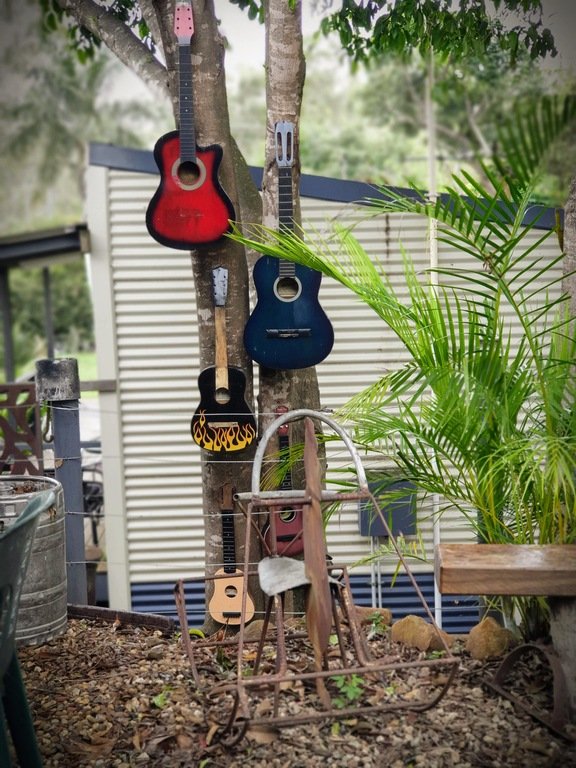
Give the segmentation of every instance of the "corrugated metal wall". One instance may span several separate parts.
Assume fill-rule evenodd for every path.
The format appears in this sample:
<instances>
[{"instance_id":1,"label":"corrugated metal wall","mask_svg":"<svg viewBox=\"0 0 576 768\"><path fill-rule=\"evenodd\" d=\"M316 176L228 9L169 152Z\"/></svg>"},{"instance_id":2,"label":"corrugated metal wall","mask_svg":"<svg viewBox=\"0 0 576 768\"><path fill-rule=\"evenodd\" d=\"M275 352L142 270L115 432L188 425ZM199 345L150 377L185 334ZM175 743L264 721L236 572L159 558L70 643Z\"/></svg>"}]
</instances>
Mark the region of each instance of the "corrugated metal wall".
<instances>
[{"instance_id":1,"label":"corrugated metal wall","mask_svg":"<svg viewBox=\"0 0 576 768\"><path fill-rule=\"evenodd\" d=\"M117 378L118 392L101 400L106 491L106 531L111 600L118 608L129 599L130 585L174 581L180 577L201 576L204 571L204 549L200 451L191 440L188 424L197 404L198 344L194 288L188 253L161 247L147 234L144 213L158 183L156 175L90 166L87 174L89 226L93 242L92 265L100 377ZM383 370L397 367L407 356L387 327L343 286L324 278L319 298L335 329L335 344L331 354L318 368L322 407L335 410L361 389L377 380ZM401 292L403 281L400 240L421 271L429 265L429 243L425 220L418 217L397 215L361 220L355 233L370 253L383 264L393 283ZM359 535L356 505L351 505L329 524L328 549L337 561L353 562L369 554L370 540ZM340 224L360 218L356 208L345 204L303 198L303 223L320 230L337 217ZM471 535L457 514L442 518L442 538L462 541ZM419 530L432 554L431 504L419 509ZM351 463L342 443L328 451L329 473ZM466 257L441 249L439 261L466 267ZM393 571L396 560L391 557L383 570ZM415 566L415 570L430 572L432 564ZM368 565L353 572L368 573Z\"/></svg>"}]
</instances>

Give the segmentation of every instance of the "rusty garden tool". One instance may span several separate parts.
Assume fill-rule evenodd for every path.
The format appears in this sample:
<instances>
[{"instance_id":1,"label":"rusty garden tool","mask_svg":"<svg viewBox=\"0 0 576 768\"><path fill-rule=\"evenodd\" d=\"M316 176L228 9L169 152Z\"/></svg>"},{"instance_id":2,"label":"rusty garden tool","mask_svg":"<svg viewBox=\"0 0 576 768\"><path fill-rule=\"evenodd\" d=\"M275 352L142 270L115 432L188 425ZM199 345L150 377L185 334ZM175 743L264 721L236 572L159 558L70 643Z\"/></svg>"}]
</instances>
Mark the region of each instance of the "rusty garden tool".
<instances>
[{"instance_id":1,"label":"rusty garden tool","mask_svg":"<svg viewBox=\"0 0 576 768\"><path fill-rule=\"evenodd\" d=\"M346 431L323 413L303 409L280 415L265 431L255 454L251 493L237 493L235 497L246 517L244 574L250 574L251 529L256 528L259 515L293 504L302 505L304 532L304 569L296 566L293 559L282 557L272 550L258 567L262 590L268 595L261 629L255 638L245 632L247 621L243 615L236 637L223 640L196 641L187 645L188 654L193 656L196 649L237 645L235 676L216 681L205 693L207 703L219 728L216 738L229 748L242 738L250 726L287 727L332 718L358 717L366 714L404 710L424 711L436 705L446 693L457 671L458 661L439 632L431 612L368 486L360 458ZM327 563L321 507L324 503L357 502L361 499L370 499L431 623L437 631L444 654L440 658L409 660L396 653L374 659L369 643L357 617L346 565ZM260 492L259 488L261 467L267 442L281 424L299 418L307 418L304 462L306 473L306 490ZM357 491L339 493L322 490L313 424L309 419L327 422L342 439L351 454L358 483ZM355 676L367 682L367 687L380 686L382 695L347 704L332 702L328 690L335 690L334 676L346 680ZM307 584L306 633L292 627L285 619L283 585L289 588ZM387 692L390 680L404 671L408 679L418 679L422 672L431 685L390 699ZM312 646L314 658L313 669L301 663L306 654L306 646ZM309 694L309 684L315 684L316 697ZM336 653L326 651L334 642Z\"/></svg>"}]
</instances>

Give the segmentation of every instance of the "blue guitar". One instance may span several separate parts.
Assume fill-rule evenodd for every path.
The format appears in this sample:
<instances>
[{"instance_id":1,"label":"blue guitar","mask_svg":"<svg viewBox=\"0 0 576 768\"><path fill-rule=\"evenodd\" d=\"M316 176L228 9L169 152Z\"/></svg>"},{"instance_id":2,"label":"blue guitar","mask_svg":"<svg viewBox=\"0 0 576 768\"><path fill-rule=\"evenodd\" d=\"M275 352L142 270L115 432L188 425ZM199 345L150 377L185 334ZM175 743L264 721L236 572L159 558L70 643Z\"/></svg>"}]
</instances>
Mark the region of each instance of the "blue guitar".
<instances>
[{"instance_id":1,"label":"blue guitar","mask_svg":"<svg viewBox=\"0 0 576 768\"><path fill-rule=\"evenodd\" d=\"M332 349L334 338L332 325L317 300L322 276L320 272L290 261L269 256L262 256L255 264L253 275L258 300L245 328L244 343L249 356L262 366L276 370L299 369L313 366L325 359ZM293 231L292 168L294 161L294 127L292 123L283 121L275 124L276 159L278 170L278 184L279 230Z\"/></svg>"}]
</instances>

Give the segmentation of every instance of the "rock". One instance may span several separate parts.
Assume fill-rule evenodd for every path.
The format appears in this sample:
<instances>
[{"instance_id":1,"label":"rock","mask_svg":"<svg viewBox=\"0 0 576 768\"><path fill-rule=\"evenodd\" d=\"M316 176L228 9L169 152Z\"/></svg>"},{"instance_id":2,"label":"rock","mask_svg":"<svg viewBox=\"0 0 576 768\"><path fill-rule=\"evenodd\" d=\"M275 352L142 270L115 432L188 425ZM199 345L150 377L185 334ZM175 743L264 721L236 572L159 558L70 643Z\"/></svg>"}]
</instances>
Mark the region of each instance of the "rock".
<instances>
[{"instance_id":1,"label":"rock","mask_svg":"<svg viewBox=\"0 0 576 768\"><path fill-rule=\"evenodd\" d=\"M166 650L163 644L157 644L149 648L146 652L146 658L151 659L162 659L164 655Z\"/></svg>"},{"instance_id":2,"label":"rock","mask_svg":"<svg viewBox=\"0 0 576 768\"><path fill-rule=\"evenodd\" d=\"M264 626L264 620L254 620L245 626L244 635L245 640L256 640L260 639ZM269 634L274 630L274 626L271 624L269 624L268 628Z\"/></svg>"},{"instance_id":3,"label":"rock","mask_svg":"<svg viewBox=\"0 0 576 768\"><path fill-rule=\"evenodd\" d=\"M392 625L392 613L389 609L360 606L355 606L355 611L356 617L360 624L364 626L377 622L383 626L388 627Z\"/></svg>"},{"instance_id":4,"label":"rock","mask_svg":"<svg viewBox=\"0 0 576 768\"><path fill-rule=\"evenodd\" d=\"M511 632L500 625L493 617L487 616L477 625L470 631L468 639L466 643L466 650L475 660L485 660L491 658L496 658L504 655L512 645L514 641L514 636Z\"/></svg>"},{"instance_id":5,"label":"rock","mask_svg":"<svg viewBox=\"0 0 576 768\"><path fill-rule=\"evenodd\" d=\"M422 651L443 650L445 649L433 625L429 623L424 619L414 615L409 615L392 624L391 638L393 641L398 642L410 647L414 647ZM450 648L452 644L452 639L445 631L438 630Z\"/></svg>"}]
</instances>

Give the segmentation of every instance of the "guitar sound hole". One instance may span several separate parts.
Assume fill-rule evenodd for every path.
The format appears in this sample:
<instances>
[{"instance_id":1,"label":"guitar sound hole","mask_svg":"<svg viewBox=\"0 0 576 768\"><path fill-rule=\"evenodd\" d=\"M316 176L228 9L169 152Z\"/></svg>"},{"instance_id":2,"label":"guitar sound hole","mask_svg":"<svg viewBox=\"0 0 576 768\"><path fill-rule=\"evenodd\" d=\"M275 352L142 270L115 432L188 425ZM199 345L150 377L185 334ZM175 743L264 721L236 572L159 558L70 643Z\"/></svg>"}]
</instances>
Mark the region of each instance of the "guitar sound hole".
<instances>
[{"instance_id":1,"label":"guitar sound hole","mask_svg":"<svg viewBox=\"0 0 576 768\"><path fill-rule=\"evenodd\" d=\"M224 388L218 388L215 392L215 399L217 403L221 405L225 405L229 403L231 398L229 390Z\"/></svg>"},{"instance_id":2,"label":"guitar sound hole","mask_svg":"<svg viewBox=\"0 0 576 768\"><path fill-rule=\"evenodd\" d=\"M178 168L177 174L180 181L184 186L189 187L194 186L198 181L201 175L201 171L197 164L191 161L185 161L180 164Z\"/></svg>"},{"instance_id":3,"label":"guitar sound hole","mask_svg":"<svg viewBox=\"0 0 576 768\"><path fill-rule=\"evenodd\" d=\"M199 156L193 160L188 160L180 161L180 157L176 159L172 167L172 177L175 183L180 187L185 190L191 191L199 188L204 184L207 174L206 167Z\"/></svg>"},{"instance_id":4,"label":"guitar sound hole","mask_svg":"<svg viewBox=\"0 0 576 768\"><path fill-rule=\"evenodd\" d=\"M233 585L227 585L224 590L225 595L229 598L232 599L236 597L238 593L238 589Z\"/></svg>"},{"instance_id":5,"label":"guitar sound hole","mask_svg":"<svg viewBox=\"0 0 576 768\"><path fill-rule=\"evenodd\" d=\"M294 520L296 516L296 512L290 508L285 510L281 510L279 514L280 520L284 523L290 523Z\"/></svg>"},{"instance_id":6,"label":"guitar sound hole","mask_svg":"<svg viewBox=\"0 0 576 768\"><path fill-rule=\"evenodd\" d=\"M281 277L276 281L275 288L275 292L279 299L283 301L292 301L298 298L301 292L301 284L295 277Z\"/></svg>"}]
</instances>

